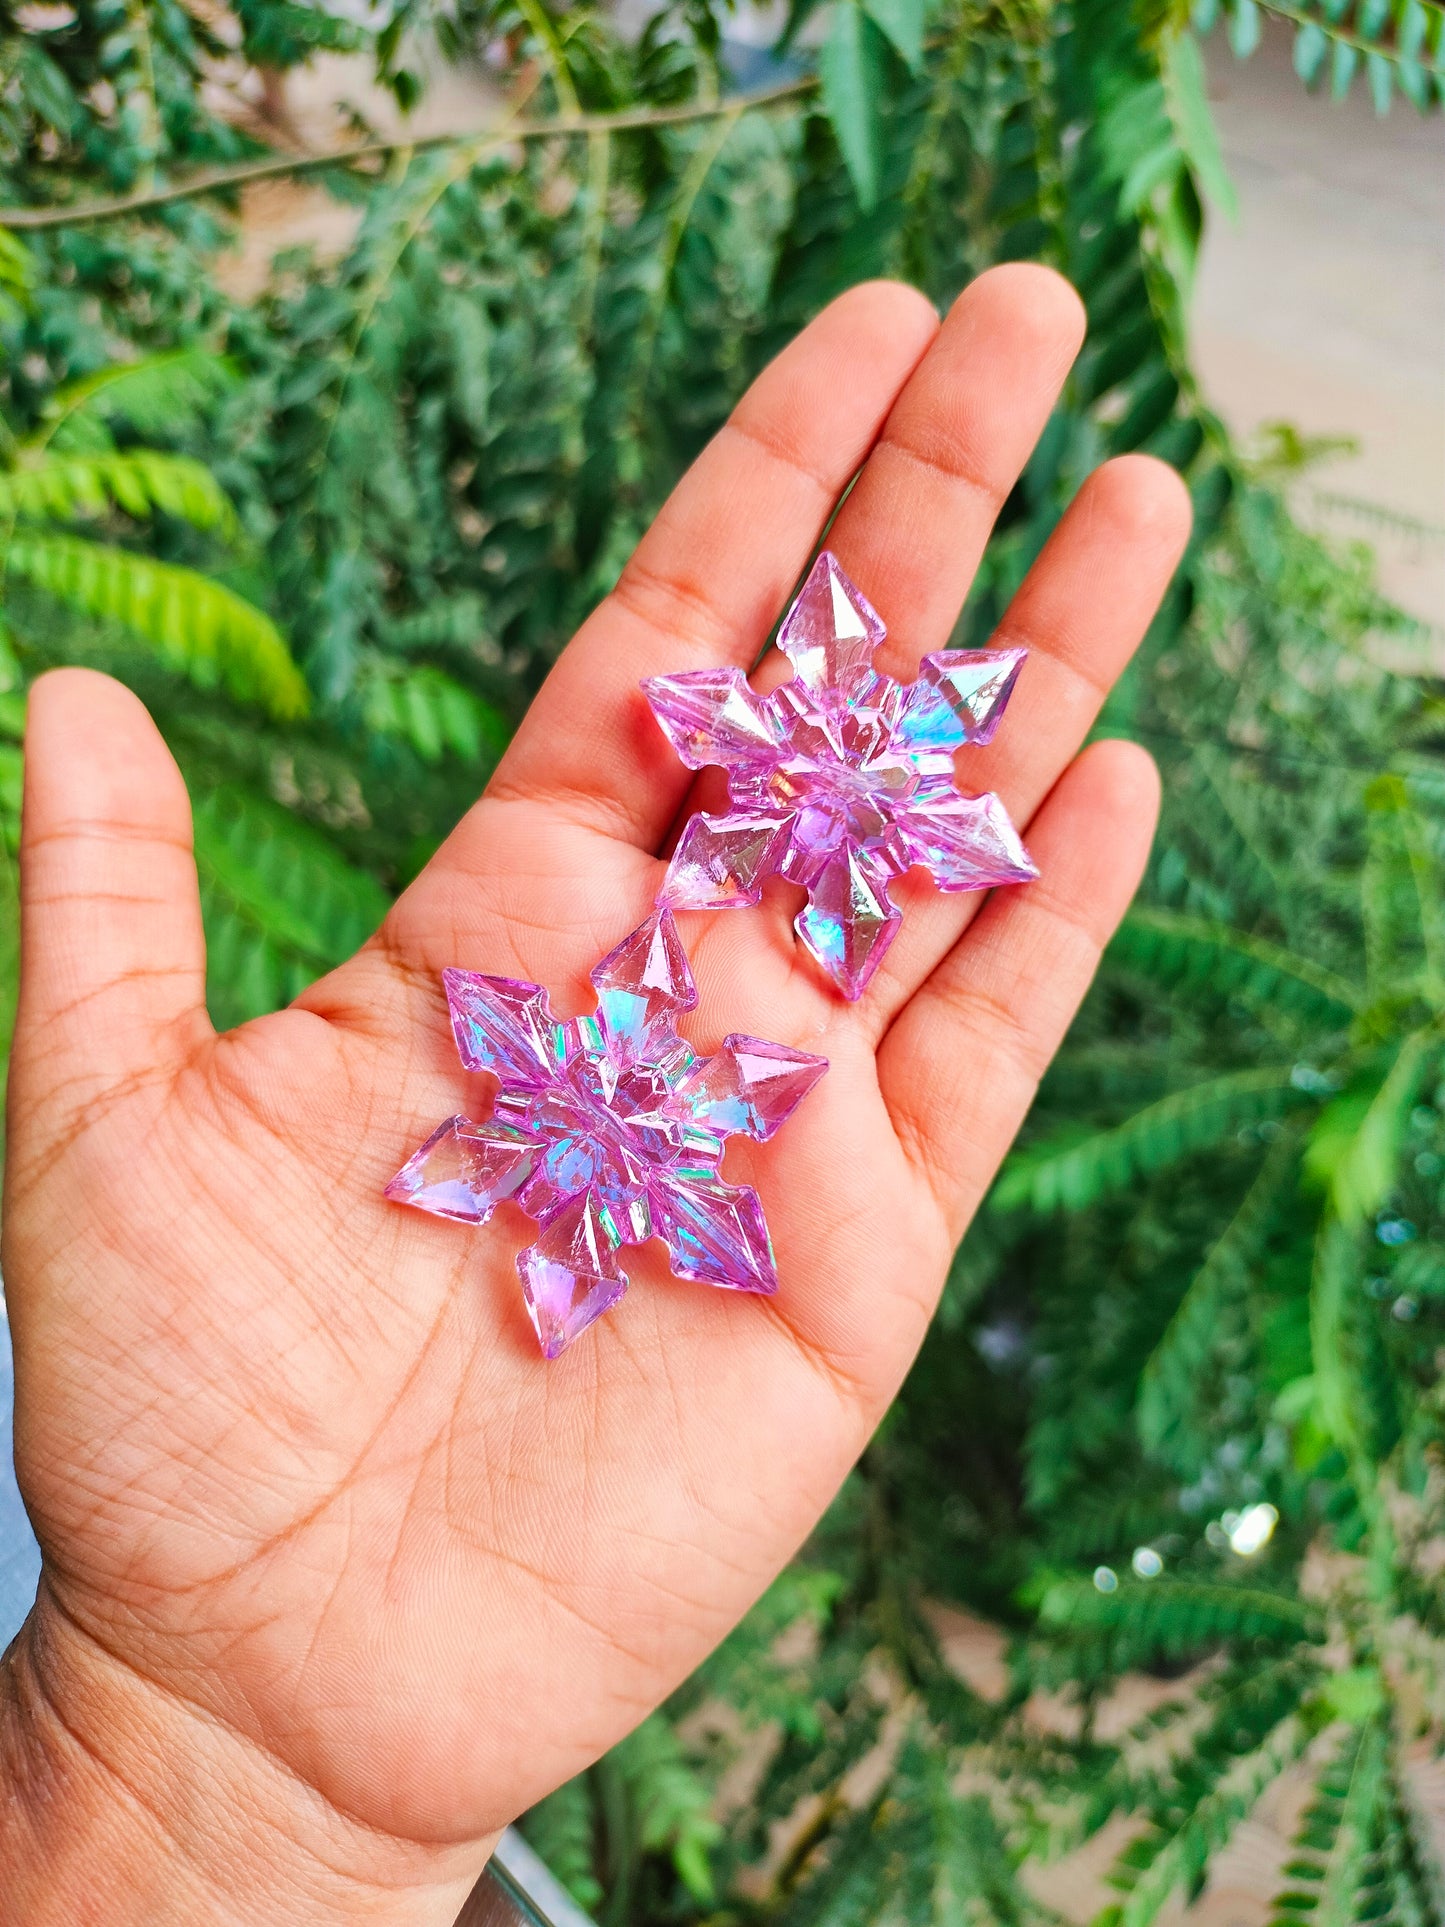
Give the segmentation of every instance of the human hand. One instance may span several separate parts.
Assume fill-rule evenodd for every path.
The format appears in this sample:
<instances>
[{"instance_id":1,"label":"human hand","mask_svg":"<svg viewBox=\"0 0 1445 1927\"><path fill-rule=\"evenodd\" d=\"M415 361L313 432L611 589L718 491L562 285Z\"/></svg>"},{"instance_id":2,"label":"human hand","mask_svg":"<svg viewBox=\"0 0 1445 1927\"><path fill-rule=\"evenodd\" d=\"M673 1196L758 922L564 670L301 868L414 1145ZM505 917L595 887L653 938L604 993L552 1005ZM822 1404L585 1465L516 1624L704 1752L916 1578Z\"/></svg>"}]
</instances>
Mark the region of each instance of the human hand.
<instances>
[{"instance_id":1,"label":"human hand","mask_svg":"<svg viewBox=\"0 0 1445 1927\"><path fill-rule=\"evenodd\" d=\"M1010 266L976 281L942 326L919 294L879 283L839 298L760 378L666 505L616 588L561 657L484 796L360 953L283 1011L216 1037L203 1010L203 945L184 785L141 705L117 684L80 670L45 677L31 694L22 868L23 974L11 1082L3 1261L17 1353L17 1467L45 1557L40 1597L0 1683L0 1754L13 1794L0 1819L0 1863L35 1923L75 1918L76 1883L104 1878L110 1920L451 1921L501 1826L624 1734L708 1653L798 1547L867 1441L920 1344L954 1248L1008 1146L1142 871L1157 803L1152 763L1129 744L1078 745L1152 615L1187 534L1187 495L1171 471L1140 457L1111 462L1089 481L1017 595L999 637L1033 652L996 745L961 762L963 781L998 790L1027 839L1042 880L982 901L903 881L904 927L861 1003L845 1005L794 944L792 892L774 885L758 910L680 920L702 996L688 1031L703 1046L736 1029L828 1056L831 1072L765 1151L735 1140L726 1169L763 1195L782 1285L770 1300L675 1281L655 1247L629 1256L630 1294L554 1365L538 1358L512 1261L535 1227L506 1211L479 1233L386 1204L381 1187L438 1119L465 1106L439 978L448 964L545 983L563 1013L592 1008L587 969L647 914L689 780L647 711L642 676L754 659L848 479L866 461L828 544L890 625L881 664L904 677L947 640L993 521L1047 417L1084 328L1077 297L1048 271Z\"/></svg>"}]
</instances>

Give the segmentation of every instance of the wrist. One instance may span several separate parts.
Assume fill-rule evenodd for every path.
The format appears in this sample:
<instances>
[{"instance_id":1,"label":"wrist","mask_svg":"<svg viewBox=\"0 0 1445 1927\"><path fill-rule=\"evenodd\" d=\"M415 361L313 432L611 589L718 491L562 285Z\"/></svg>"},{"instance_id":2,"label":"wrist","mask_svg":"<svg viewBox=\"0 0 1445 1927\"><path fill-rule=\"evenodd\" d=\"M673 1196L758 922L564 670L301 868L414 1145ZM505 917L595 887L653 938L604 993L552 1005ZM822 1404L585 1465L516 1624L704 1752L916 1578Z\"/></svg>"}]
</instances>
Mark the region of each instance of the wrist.
<instances>
[{"instance_id":1,"label":"wrist","mask_svg":"<svg viewBox=\"0 0 1445 1927\"><path fill-rule=\"evenodd\" d=\"M396 1838L343 1814L261 1748L113 1657L45 1603L43 1596L0 1665L0 1889L26 1927L49 1927L104 1920L107 1927L252 1924L258 1919L284 1919L290 1927L331 1927L331 1922L406 1923L406 1927L451 1927L494 1843L490 1840L442 1846Z\"/></svg>"}]
</instances>

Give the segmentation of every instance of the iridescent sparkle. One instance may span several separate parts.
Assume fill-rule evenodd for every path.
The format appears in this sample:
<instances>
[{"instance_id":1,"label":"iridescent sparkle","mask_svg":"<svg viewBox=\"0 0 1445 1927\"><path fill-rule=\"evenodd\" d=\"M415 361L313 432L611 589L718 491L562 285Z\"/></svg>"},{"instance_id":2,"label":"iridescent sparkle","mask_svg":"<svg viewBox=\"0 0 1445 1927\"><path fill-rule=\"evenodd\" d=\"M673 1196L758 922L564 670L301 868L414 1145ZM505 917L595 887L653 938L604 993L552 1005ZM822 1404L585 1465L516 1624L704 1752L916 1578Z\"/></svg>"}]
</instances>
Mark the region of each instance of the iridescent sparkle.
<instances>
[{"instance_id":1,"label":"iridescent sparkle","mask_svg":"<svg viewBox=\"0 0 1445 1927\"><path fill-rule=\"evenodd\" d=\"M889 880L919 864L943 891L971 891L1033 879L1038 873L996 795L964 796L954 782L954 753L963 745L990 742L1017 680L1026 650L949 650L924 657L917 681L903 686L873 668L874 651L885 635L884 623L827 550L820 555L781 627L779 645L793 663L793 679L761 697L736 667L650 677L642 685L657 719L684 763L693 770L716 765L728 772L730 811L692 816L672 860L659 901L674 908L725 908L758 903L763 877L774 873L806 887L809 896L794 925L803 944L848 999L859 998L903 920L889 896Z\"/></svg>"},{"instance_id":2,"label":"iridescent sparkle","mask_svg":"<svg viewBox=\"0 0 1445 1927\"><path fill-rule=\"evenodd\" d=\"M664 907L590 972L599 1003L595 1015L558 1021L543 987L451 968L443 979L459 1054L466 1070L491 1072L500 1082L490 1119L479 1124L457 1115L441 1125L385 1187L388 1198L471 1225L485 1223L506 1198L540 1222L538 1237L516 1259L525 1302L544 1355L552 1359L624 1294L628 1282L616 1256L621 1246L661 1237L677 1276L733 1290L772 1293L778 1288L775 1261L760 1201L752 1188L726 1183L719 1174L724 1142L732 1134L769 1139L828 1068L825 1059L756 1038L730 1034L714 1056L699 1056L676 1032L677 1018L697 1005L696 988L670 912Z\"/></svg>"}]
</instances>

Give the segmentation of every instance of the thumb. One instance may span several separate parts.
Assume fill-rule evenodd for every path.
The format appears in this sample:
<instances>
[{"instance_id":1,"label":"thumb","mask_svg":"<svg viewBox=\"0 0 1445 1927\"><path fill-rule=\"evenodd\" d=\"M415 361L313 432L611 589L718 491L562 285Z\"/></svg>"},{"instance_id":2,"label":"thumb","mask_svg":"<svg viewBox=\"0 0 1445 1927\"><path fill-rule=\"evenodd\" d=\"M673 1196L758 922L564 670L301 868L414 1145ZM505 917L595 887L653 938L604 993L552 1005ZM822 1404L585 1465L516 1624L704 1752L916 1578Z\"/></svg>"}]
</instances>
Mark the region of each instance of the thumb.
<instances>
[{"instance_id":1,"label":"thumb","mask_svg":"<svg viewBox=\"0 0 1445 1927\"><path fill-rule=\"evenodd\" d=\"M172 1072L210 1031L204 1003L205 959L189 801L181 774L142 703L120 683L90 670L60 669L39 679L29 694L20 862L21 968L11 1093L18 1104L59 1100L72 1115L120 1084Z\"/></svg>"}]
</instances>

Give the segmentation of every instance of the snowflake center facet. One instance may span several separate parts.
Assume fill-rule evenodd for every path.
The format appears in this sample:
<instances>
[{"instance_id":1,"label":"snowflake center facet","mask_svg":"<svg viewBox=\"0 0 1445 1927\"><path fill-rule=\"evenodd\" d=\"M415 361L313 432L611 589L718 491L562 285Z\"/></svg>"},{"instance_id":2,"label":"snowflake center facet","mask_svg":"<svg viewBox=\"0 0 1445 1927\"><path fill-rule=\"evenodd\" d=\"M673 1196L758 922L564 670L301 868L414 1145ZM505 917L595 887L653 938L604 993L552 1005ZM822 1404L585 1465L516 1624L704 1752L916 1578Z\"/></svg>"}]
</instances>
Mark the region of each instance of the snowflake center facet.
<instances>
[{"instance_id":1,"label":"snowflake center facet","mask_svg":"<svg viewBox=\"0 0 1445 1927\"><path fill-rule=\"evenodd\" d=\"M891 719L878 708L859 705L829 708L801 683L795 681L778 693L790 716L787 754L766 772L756 800L762 806L797 816L797 843L813 855L808 870L817 869L817 860L846 841L871 848L886 836L896 811L916 793L921 778L913 761L893 749Z\"/></svg>"},{"instance_id":2,"label":"snowflake center facet","mask_svg":"<svg viewBox=\"0 0 1445 1927\"><path fill-rule=\"evenodd\" d=\"M606 1056L585 1052L571 1060L567 1083L555 1085L533 1103L528 1123L551 1140L543 1161L546 1175L564 1196L592 1187L617 1201L641 1197L654 1170L676 1164L683 1142L679 1125L659 1114L672 1088L667 1076L657 1066L641 1064L617 1072Z\"/></svg>"}]
</instances>

